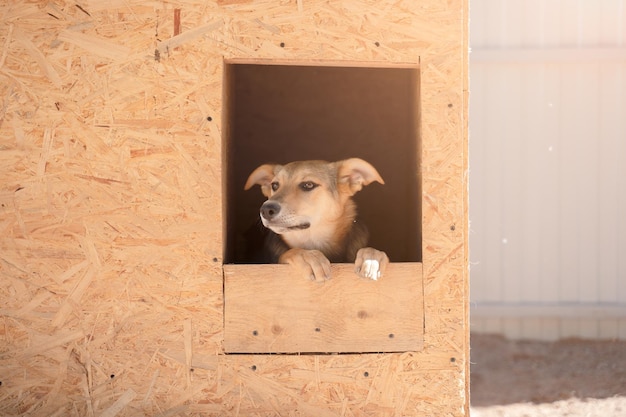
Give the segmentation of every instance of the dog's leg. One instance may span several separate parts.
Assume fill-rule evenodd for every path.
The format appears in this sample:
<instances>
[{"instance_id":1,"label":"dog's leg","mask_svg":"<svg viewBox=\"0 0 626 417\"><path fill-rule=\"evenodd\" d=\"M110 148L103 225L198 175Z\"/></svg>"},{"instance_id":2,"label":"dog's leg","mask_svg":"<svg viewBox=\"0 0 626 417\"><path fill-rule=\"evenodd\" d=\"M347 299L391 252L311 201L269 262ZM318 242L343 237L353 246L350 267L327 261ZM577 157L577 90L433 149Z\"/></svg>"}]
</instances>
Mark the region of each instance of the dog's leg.
<instances>
[{"instance_id":1,"label":"dog's leg","mask_svg":"<svg viewBox=\"0 0 626 417\"><path fill-rule=\"evenodd\" d=\"M292 248L283 253L279 259L279 263L286 263L293 266L306 278L316 281L323 281L329 279L331 274L330 261L325 257L323 253L317 250L308 250L296 248Z\"/></svg>"},{"instance_id":2,"label":"dog's leg","mask_svg":"<svg viewBox=\"0 0 626 417\"><path fill-rule=\"evenodd\" d=\"M383 275L389 262L389 259L386 253L369 247L359 249L357 253L355 263L355 272L362 277L376 280Z\"/></svg>"}]
</instances>

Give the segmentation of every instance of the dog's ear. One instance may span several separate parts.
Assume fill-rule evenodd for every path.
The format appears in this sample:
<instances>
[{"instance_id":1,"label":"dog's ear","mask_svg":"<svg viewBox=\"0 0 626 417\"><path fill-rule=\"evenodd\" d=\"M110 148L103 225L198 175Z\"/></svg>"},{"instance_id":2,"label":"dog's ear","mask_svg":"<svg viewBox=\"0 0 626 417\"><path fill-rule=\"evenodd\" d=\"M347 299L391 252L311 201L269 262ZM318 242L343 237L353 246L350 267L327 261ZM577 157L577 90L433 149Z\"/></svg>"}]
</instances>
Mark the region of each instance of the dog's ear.
<instances>
[{"instance_id":1,"label":"dog's ear","mask_svg":"<svg viewBox=\"0 0 626 417\"><path fill-rule=\"evenodd\" d=\"M367 185L375 181L384 184L384 182L380 175L374 167L366 161L359 158L352 158L337 162L337 177L338 185L347 185L350 195L353 195Z\"/></svg>"},{"instance_id":2,"label":"dog's ear","mask_svg":"<svg viewBox=\"0 0 626 417\"><path fill-rule=\"evenodd\" d=\"M282 167L278 165L265 164L260 166L253 171L248 178L244 187L244 190L249 190L252 186L256 185L260 185L263 194L267 197L269 197L271 193L271 183L274 177L276 172Z\"/></svg>"}]
</instances>

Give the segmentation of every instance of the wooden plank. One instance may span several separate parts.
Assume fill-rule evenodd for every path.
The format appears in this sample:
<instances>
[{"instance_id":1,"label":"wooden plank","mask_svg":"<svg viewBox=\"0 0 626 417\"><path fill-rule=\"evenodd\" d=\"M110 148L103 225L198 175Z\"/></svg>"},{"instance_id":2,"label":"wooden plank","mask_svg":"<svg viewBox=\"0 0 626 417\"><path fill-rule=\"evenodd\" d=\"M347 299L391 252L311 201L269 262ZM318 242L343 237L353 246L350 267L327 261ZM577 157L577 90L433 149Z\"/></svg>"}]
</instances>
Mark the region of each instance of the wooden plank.
<instances>
[{"instance_id":1,"label":"wooden plank","mask_svg":"<svg viewBox=\"0 0 626 417\"><path fill-rule=\"evenodd\" d=\"M619 303L565 303L561 302L545 303L528 302L526 303L506 303L475 303L472 307L472 320L483 320L497 318L520 318L545 319L549 318L570 319L574 319L591 318L599 320L612 319L617 319L626 317L626 305Z\"/></svg>"},{"instance_id":2,"label":"wooden plank","mask_svg":"<svg viewBox=\"0 0 626 417\"><path fill-rule=\"evenodd\" d=\"M544 150L537 153L542 156L541 180L536 182L531 186L537 188L536 193L542 206L540 215L536 214L532 221L538 223L542 238L535 244L538 248L541 275L539 279L539 287L535 295L539 302L553 302L560 299L560 289L562 284L558 278L560 271L560 209L560 197L559 192L560 182L560 134L561 124L560 115L561 107L559 103L561 92L560 82L561 72L560 66L546 66L543 71L543 94L542 100L544 111L540 119L539 113L533 113L540 122ZM527 245L532 242L529 235ZM541 107L538 103L533 107Z\"/></svg>"},{"instance_id":3,"label":"wooden plank","mask_svg":"<svg viewBox=\"0 0 626 417\"><path fill-rule=\"evenodd\" d=\"M598 132L599 112L594 110L599 108L599 65L594 64L571 67L561 73L560 121L561 125L559 147L560 167L559 171L560 193L560 259L561 301L590 303L599 302L597 279L599 254L597 202L599 198L598 175L600 163L598 152ZM582 199L581 190L586 190ZM584 169L582 176L580 169L583 165Z\"/></svg>"},{"instance_id":4,"label":"wooden plank","mask_svg":"<svg viewBox=\"0 0 626 417\"><path fill-rule=\"evenodd\" d=\"M239 57L235 58L229 58L224 60L225 64L248 65L279 65L302 66L342 67L359 68L405 69L419 69L419 63L417 59L413 62L408 61L404 62L380 62L370 61L348 60L335 60L313 59L304 60L300 59L274 59L252 58L246 58Z\"/></svg>"},{"instance_id":5,"label":"wooden plank","mask_svg":"<svg viewBox=\"0 0 626 417\"><path fill-rule=\"evenodd\" d=\"M475 258L482 264L481 268L488 283L484 291L481 295L481 301L493 301L502 299L504 290L502 277L504 276L503 265L505 257L502 225L506 223L504 216L504 204L501 192L502 188L502 179L505 168L502 157L507 151L505 149L506 143L498 139L507 133L508 129L503 122L493 123L494 120L503 121L507 119L507 114L515 110L505 105L502 101L501 92L503 88L509 89L510 81L506 73L490 67L484 74L489 81L483 90L485 103L495 103L486 114L484 131L486 135L484 139L486 144L483 148L486 165L484 169L486 182L482 185L486 199L482 204L486 219L482 231L485 241L483 248L482 258Z\"/></svg>"},{"instance_id":6,"label":"wooden plank","mask_svg":"<svg viewBox=\"0 0 626 417\"><path fill-rule=\"evenodd\" d=\"M529 47L517 48L498 49L496 48L478 48L472 49L471 56L471 64L541 64L550 63L567 64L597 62L616 63L623 62L626 57L626 48L620 47L580 47L576 48L566 47L549 47L543 48Z\"/></svg>"},{"instance_id":7,"label":"wooden plank","mask_svg":"<svg viewBox=\"0 0 626 417\"><path fill-rule=\"evenodd\" d=\"M513 188L519 188L520 193L515 202L523 220L519 222L521 227L519 233L524 255L518 257L523 260L523 268L514 279L523 283L519 286L520 300L534 300L541 291L542 285L546 278L542 276L544 259L542 243L544 239L537 241L537 236L543 236L543 231L548 228L548 234L551 228L543 222L546 209L544 199L544 176L550 169L552 160L544 133L548 119L545 115L549 112L549 107L546 103L545 94L545 72L543 67L531 67L524 70L521 75L521 101L522 105L519 129L522 133L521 140L524 144L522 154L517 156L522 160L523 177L521 186ZM545 184L549 190L553 182ZM527 169L530 165L540 169ZM525 279L519 280L520 274Z\"/></svg>"},{"instance_id":8,"label":"wooden plank","mask_svg":"<svg viewBox=\"0 0 626 417\"><path fill-rule=\"evenodd\" d=\"M497 134L491 140L501 142L500 153L493 155L499 162L498 184L499 188L495 197L499 202L501 211L500 215L502 222L499 228L499 240L494 239L500 246L500 256L497 261L500 267L499 283L501 298L507 302L520 302L522 295L522 284L526 282L523 277L526 272L526 261L518 255L524 251L523 242L523 235L527 220L525 212L520 209L528 195L528 191L525 186L527 168L523 156L526 151L527 142L524 135L524 126L526 122L523 106L525 101L527 90L523 84L525 74L521 68L516 67L504 70L495 67L493 73L500 84L500 88L505 88L509 91L506 95L502 95L501 90L491 90L498 98L498 106L501 118L492 118L493 132ZM518 126L518 129L511 129L511 126Z\"/></svg>"},{"instance_id":9,"label":"wooden plank","mask_svg":"<svg viewBox=\"0 0 626 417\"><path fill-rule=\"evenodd\" d=\"M598 257L598 275L594 277L598 284L599 299L605 302L626 302L626 291L620 291L620 283L625 275L618 270L624 248L618 243L626 238L626 222L621 220L626 205L619 201L624 201L623 192L615 192L615 190L626 190L626 170L624 170L622 161L626 151L623 138L626 133L626 123L623 116L626 103L626 64L619 65L601 65L599 69L598 91L600 96L597 111L598 122L597 126L598 132L595 142L598 148L598 179L597 183L598 193L597 209Z\"/></svg>"},{"instance_id":10,"label":"wooden plank","mask_svg":"<svg viewBox=\"0 0 626 417\"><path fill-rule=\"evenodd\" d=\"M421 263L393 263L388 268L384 277L377 281L363 279L354 274L352 264L332 264L332 279L321 283L306 280L294 275L290 265L224 265L225 287L225 309L224 350L229 353L372 352L420 351L423 344L423 310L422 267Z\"/></svg>"}]
</instances>

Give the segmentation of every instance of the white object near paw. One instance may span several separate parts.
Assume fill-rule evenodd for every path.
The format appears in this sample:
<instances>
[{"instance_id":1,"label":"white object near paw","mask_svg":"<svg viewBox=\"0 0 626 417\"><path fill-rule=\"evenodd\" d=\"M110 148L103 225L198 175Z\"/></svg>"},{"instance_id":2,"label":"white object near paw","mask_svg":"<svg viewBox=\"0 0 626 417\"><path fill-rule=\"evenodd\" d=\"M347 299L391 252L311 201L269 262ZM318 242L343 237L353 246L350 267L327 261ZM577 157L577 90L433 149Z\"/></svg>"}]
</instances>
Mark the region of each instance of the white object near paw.
<instances>
[{"instance_id":1,"label":"white object near paw","mask_svg":"<svg viewBox=\"0 0 626 417\"><path fill-rule=\"evenodd\" d=\"M365 277L373 280L377 280L381 275L379 261L371 259L365 259L362 266L364 273Z\"/></svg>"}]
</instances>

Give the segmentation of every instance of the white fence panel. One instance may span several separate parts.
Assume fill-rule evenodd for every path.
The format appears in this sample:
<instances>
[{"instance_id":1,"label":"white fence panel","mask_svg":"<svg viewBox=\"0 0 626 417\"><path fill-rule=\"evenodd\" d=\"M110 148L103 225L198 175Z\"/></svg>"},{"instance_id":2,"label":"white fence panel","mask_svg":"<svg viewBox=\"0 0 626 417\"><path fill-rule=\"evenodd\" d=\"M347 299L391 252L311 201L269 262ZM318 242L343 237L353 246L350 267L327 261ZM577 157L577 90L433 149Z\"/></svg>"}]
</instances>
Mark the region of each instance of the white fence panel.
<instances>
[{"instance_id":1,"label":"white fence panel","mask_svg":"<svg viewBox=\"0 0 626 417\"><path fill-rule=\"evenodd\" d=\"M500 1L473 0L471 6L471 28L470 185L472 326L474 331L500 332L512 337L551 339L570 336L614 338L626 338L626 8L623 0Z\"/></svg>"}]
</instances>

